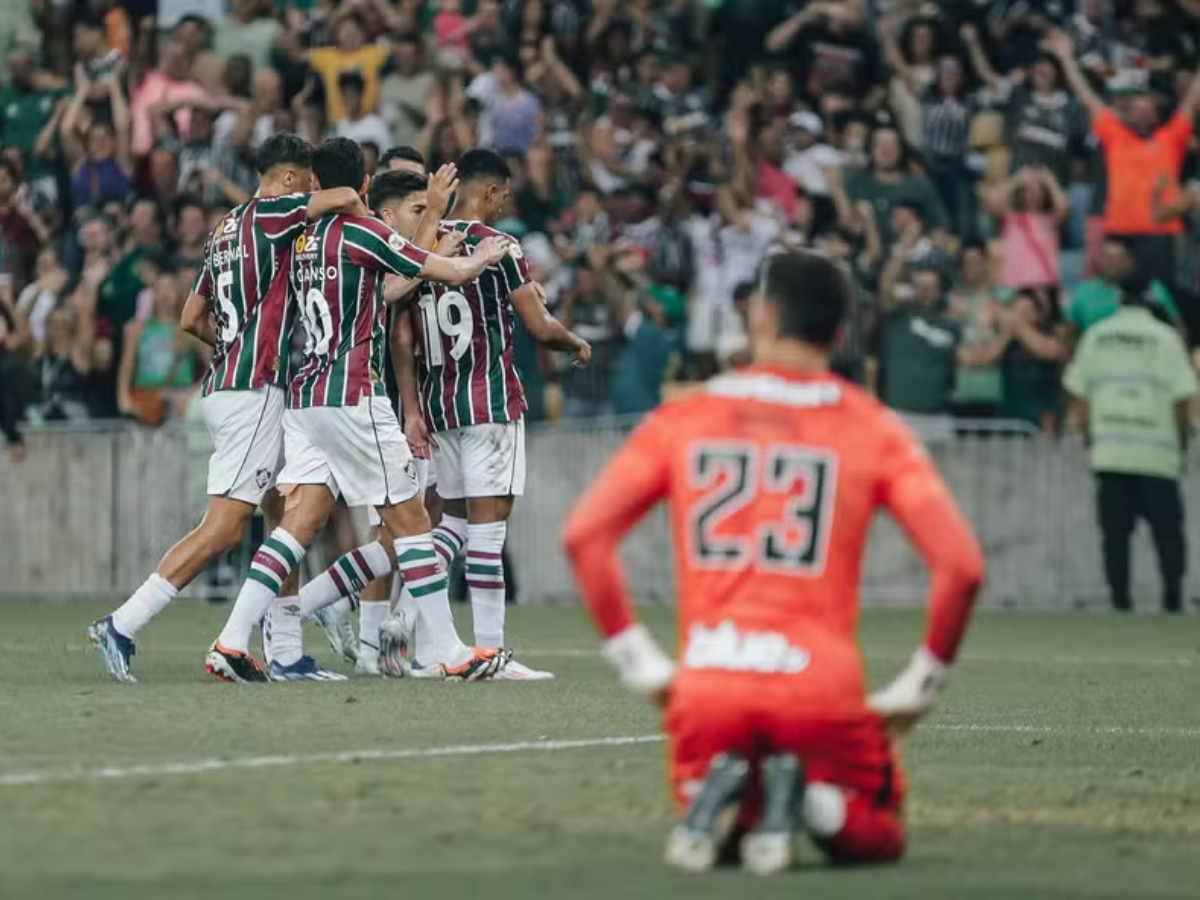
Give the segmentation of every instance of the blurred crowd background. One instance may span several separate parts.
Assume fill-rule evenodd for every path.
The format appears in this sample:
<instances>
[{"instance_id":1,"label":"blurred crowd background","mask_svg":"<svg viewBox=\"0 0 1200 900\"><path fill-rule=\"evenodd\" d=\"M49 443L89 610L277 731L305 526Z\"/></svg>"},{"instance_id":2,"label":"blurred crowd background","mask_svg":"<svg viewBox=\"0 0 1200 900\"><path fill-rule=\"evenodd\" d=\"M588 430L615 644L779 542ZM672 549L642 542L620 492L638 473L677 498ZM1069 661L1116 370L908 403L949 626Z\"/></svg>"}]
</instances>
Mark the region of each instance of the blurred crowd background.
<instances>
[{"instance_id":1,"label":"blurred crowd background","mask_svg":"<svg viewBox=\"0 0 1200 900\"><path fill-rule=\"evenodd\" d=\"M1061 372L1080 333L1115 310L1120 291L1137 290L1189 335L1200 335L1200 178L1191 118L1200 96L1200 0L954 0L933 4L885 0L245 0L0 0L0 426L18 456L21 431L52 421L132 417L150 426L187 414L206 360L205 349L178 332L178 316L213 223L255 190L254 149L271 133L291 129L314 141L336 133L362 142L370 165L396 144L416 147L432 168L479 144L506 154L515 174L511 206L499 227L519 237L557 313L596 348L593 367L579 371L519 344L532 418L593 418L645 412L674 390L745 360L744 303L764 254L779 245L813 248L841 262L860 288L837 360L838 369L911 416L1017 420L1054 435L1064 424Z\"/></svg>"}]
</instances>

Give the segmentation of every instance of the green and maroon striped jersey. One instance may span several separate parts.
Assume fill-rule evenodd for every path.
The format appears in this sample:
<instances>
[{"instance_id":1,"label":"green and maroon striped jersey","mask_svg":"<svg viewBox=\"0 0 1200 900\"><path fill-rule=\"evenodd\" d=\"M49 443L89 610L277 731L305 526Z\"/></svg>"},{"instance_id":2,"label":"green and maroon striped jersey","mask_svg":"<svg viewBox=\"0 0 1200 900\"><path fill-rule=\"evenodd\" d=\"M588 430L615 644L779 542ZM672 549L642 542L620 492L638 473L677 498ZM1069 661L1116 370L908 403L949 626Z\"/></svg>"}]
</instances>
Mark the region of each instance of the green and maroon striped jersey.
<instances>
[{"instance_id":1,"label":"green and maroon striped jersey","mask_svg":"<svg viewBox=\"0 0 1200 900\"><path fill-rule=\"evenodd\" d=\"M290 295L297 307L307 335L303 360L290 382L288 398L290 408L356 405L363 396L386 394L382 378L386 343L385 330L386 313L382 295L383 277L389 273L417 279L429 254L403 239L379 219L339 215L324 218L309 226L296 240L290 270Z\"/></svg>"},{"instance_id":2,"label":"green and maroon striped jersey","mask_svg":"<svg viewBox=\"0 0 1200 900\"><path fill-rule=\"evenodd\" d=\"M512 341L513 311L509 295L532 281L528 264L518 243L510 237L477 221L447 221L440 223L439 237L454 230L468 234L464 246L468 253L485 238L498 235L512 240L513 250L497 265L486 269L477 280L455 287L426 282L412 317L418 354L418 380L424 415L431 431L440 432L470 425L520 420L526 408L524 392L514 361Z\"/></svg>"},{"instance_id":3,"label":"green and maroon striped jersey","mask_svg":"<svg viewBox=\"0 0 1200 900\"><path fill-rule=\"evenodd\" d=\"M256 197L230 210L207 241L203 263L193 290L214 307L217 341L212 361L203 381L204 396L219 390L252 390L271 384L285 385L287 345L291 327L287 301L287 277L292 243L307 225L309 194L292 194L270 198Z\"/></svg>"}]
</instances>

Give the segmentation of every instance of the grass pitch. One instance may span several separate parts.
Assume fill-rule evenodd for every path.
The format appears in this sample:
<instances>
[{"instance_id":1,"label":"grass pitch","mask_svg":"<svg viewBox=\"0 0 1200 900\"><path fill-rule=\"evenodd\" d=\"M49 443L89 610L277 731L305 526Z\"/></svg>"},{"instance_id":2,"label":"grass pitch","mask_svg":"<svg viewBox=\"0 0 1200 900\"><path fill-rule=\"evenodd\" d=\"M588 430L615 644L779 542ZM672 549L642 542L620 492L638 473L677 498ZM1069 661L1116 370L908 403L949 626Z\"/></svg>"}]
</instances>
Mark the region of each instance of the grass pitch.
<instances>
[{"instance_id":1,"label":"grass pitch","mask_svg":"<svg viewBox=\"0 0 1200 900\"><path fill-rule=\"evenodd\" d=\"M922 898L1194 898L1200 884L1200 627L1196 620L1063 614L981 614L943 708L908 741L910 854L900 867L854 872L808 867L791 875L756 882L731 872L697 880L665 871L659 857L670 819L657 715L620 689L596 653L596 640L576 608L513 609L509 636L527 662L559 673L552 683L473 685L355 681L338 685L230 686L204 680L202 656L226 609L182 602L145 631L135 665L139 686L107 684L82 632L101 606L0 604L0 898L260 898L459 897L468 893L517 898ZM863 637L875 682L899 670L918 639L923 618L916 612L876 611L865 615ZM322 638L309 630L308 645L332 665ZM665 636L670 617L660 609L649 620Z\"/></svg>"}]
</instances>

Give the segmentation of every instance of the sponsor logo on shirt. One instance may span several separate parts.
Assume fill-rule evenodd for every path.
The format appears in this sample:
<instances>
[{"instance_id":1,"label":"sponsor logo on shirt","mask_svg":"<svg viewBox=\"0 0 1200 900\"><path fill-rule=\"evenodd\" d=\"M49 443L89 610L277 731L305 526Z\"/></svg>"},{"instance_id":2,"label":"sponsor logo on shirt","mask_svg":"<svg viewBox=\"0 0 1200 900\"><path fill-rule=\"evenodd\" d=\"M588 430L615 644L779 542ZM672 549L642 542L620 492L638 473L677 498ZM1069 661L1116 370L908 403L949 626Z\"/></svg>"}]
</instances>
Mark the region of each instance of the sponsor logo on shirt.
<instances>
[{"instance_id":1,"label":"sponsor logo on shirt","mask_svg":"<svg viewBox=\"0 0 1200 900\"><path fill-rule=\"evenodd\" d=\"M790 644L786 636L776 632L739 631L732 621L727 620L712 628L697 623L690 628L683 664L687 669L784 674L798 674L806 670L812 657L806 649Z\"/></svg>"}]
</instances>

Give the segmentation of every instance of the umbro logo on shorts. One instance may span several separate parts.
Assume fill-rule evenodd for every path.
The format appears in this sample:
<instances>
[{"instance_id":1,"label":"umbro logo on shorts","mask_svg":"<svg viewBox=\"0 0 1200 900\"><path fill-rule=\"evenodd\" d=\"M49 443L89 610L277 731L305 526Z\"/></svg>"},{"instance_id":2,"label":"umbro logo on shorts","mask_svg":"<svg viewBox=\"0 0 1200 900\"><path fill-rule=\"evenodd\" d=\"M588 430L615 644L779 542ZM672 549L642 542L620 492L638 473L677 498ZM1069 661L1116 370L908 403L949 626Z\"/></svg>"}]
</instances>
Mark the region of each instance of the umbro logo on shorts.
<instances>
[{"instance_id":1,"label":"umbro logo on shorts","mask_svg":"<svg viewBox=\"0 0 1200 900\"><path fill-rule=\"evenodd\" d=\"M257 470L255 474L255 480L257 487L265 489L269 484L271 477L271 472L267 469L263 468Z\"/></svg>"}]
</instances>

